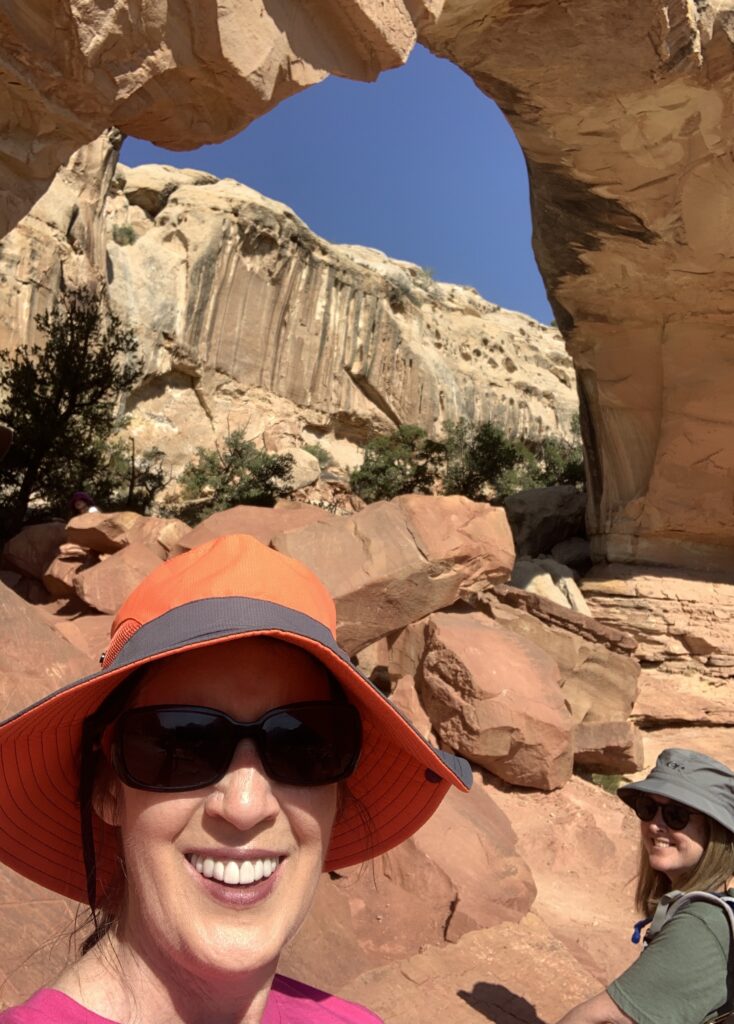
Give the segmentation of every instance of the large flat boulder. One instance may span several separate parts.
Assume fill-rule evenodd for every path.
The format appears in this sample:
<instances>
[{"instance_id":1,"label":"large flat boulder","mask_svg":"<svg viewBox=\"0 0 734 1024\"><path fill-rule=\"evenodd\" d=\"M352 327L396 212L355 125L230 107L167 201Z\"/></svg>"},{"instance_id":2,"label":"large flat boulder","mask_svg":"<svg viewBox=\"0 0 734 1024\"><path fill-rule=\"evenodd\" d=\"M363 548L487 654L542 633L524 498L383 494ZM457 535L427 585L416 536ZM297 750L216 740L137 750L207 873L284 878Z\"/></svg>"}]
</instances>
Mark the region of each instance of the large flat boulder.
<instances>
[{"instance_id":1,"label":"large flat boulder","mask_svg":"<svg viewBox=\"0 0 734 1024\"><path fill-rule=\"evenodd\" d=\"M273 538L272 547L304 562L322 579L336 600L339 642L352 654L376 639L455 602L463 588L508 579L514 559L512 541L504 510L456 496L440 497L413 494L373 504L351 517L339 517Z\"/></svg>"},{"instance_id":2,"label":"large flat boulder","mask_svg":"<svg viewBox=\"0 0 734 1024\"><path fill-rule=\"evenodd\" d=\"M69 682L92 672L97 667L92 660L59 636L53 629L43 614L6 586L0 582L0 617L3 623L0 647L0 720Z\"/></svg>"},{"instance_id":3,"label":"large flat boulder","mask_svg":"<svg viewBox=\"0 0 734 1024\"><path fill-rule=\"evenodd\" d=\"M180 537L172 550L171 555L182 553L220 536L240 533L252 535L265 544L269 544L273 537L289 530L298 529L313 523L330 521L334 517L327 511L318 507L297 502L284 503L272 508L240 505L212 514Z\"/></svg>"},{"instance_id":4,"label":"large flat boulder","mask_svg":"<svg viewBox=\"0 0 734 1024\"><path fill-rule=\"evenodd\" d=\"M634 772L642 768L644 763L643 744L642 736L637 726L631 721L613 721L609 722L582 722L574 727L574 768L590 772L610 775Z\"/></svg>"},{"instance_id":5,"label":"large flat boulder","mask_svg":"<svg viewBox=\"0 0 734 1024\"><path fill-rule=\"evenodd\" d=\"M541 917L553 934L597 980L597 990L619 974L639 955L639 949L630 943L630 923L638 918L634 905L634 888L639 846L639 824L633 812L616 796L575 776L562 788L550 793L533 792L507 786L488 776L488 788L494 800L509 818L518 840L518 851L531 869L538 891L532 911Z\"/></svg>"},{"instance_id":6,"label":"large flat boulder","mask_svg":"<svg viewBox=\"0 0 734 1024\"><path fill-rule=\"evenodd\" d=\"M166 558L181 537L190 531L189 526L178 519L144 515L130 511L89 512L71 519L66 528L66 541L101 554L112 554L131 544L137 543L146 545L162 558Z\"/></svg>"},{"instance_id":7,"label":"large flat boulder","mask_svg":"<svg viewBox=\"0 0 734 1024\"><path fill-rule=\"evenodd\" d=\"M2 563L5 568L18 571L21 575L41 581L48 567L52 563L65 539L65 524L55 521L25 527L5 544L2 551Z\"/></svg>"},{"instance_id":8,"label":"large flat boulder","mask_svg":"<svg viewBox=\"0 0 734 1024\"><path fill-rule=\"evenodd\" d=\"M507 631L479 612L438 612L426 622L425 653L419 669L418 681L422 703L442 743L503 779L516 785L549 790L562 786L570 778L573 758L572 717L561 694L558 665L542 650L531 642Z\"/></svg>"},{"instance_id":9,"label":"large flat boulder","mask_svg":"<svg viewBox=\"0 0 734 1024\"><path fill-rule=\"evenodd\" d=\"M155 568L160 564L161 558L144 543L132 543L105 558L91 568L74 575L74 587L79 598L96 611L113 615L133 589Z\"/></svg>"},{"instance_id":10,"label":"large flat boulder","mask_svg":"<svg viewBox=\"0 0 734 1024\"><path fill-rule=\"evenodd\" d=\"M582 588L592 613L598 620L631 633L638 642L637 654L645 665L653 667L659 666L667 671L699 674L720 681L734 678L734 575L730 572L696 572L664 566L613 564L595 566L583 581Z\"/></svg>"},{"instance_id":11,"label":"large flat boulder","mask_svg":"<svg viewBox=\"0 0 734 1024\"><path fill-rule=\"evenodd\" d=\"M474 604L505 629L525 638L545 651L558 664L563 695L569 704L574 723L590 722L627 721L637 698L641 671L639 663L632 655L636 644L622 632L573 611L567 610L539 596L504 586L489 588L473 598Z\"/></svg>"},{"instance_id":12,"label":"large flat boulder","mask_svg":"<svg viewBox=\"0 0 734 1024\"><path fill-rule=\"evenodd\" d=\"M427 1021L443 1021L452 1024L537 1024L554 1021L599 990L599 983L535 915L529 915L521 923L506 923L490 929L470 932L453 944L428 949L407 959L369 971L337 990L339 995L366 1005L387 1024L423 1024Z\"/></svg>"},{"instance_id":13,"label":"large flat boulder","mask_svg":"<svg viewBox=\"0 0 734 1024\"><path fill-rule=\"evenodd\" d=\"M490 792L479 784L468 794L449 794L429 822L407 842L375 860L367 869L359 867L340 872L338 878L322 878L313 909L295 940L290 945L283 965L288 972L330 990L344 985L369 968L410 956L426 946L455 942L467 932L509 921L520 921L528 911L535 896L535 886L526 864L516 853L517 839L505 814L499 809Z\"/></svg>"},{"instance_id":14,"label":"large flat boulder","mask_svg":"<svg viewBox=\"0 0 734 1024\"><path fill-rule=\"evenodd\" d=\"M717 725L734 726L734 705L731 699L729 685L722 685L721 681L699 673L678 673L649 669L641 673L639 694L632 712L632 718L642 729L658 729L666 726L688 727Z\"/></svg>"}]
</instances>

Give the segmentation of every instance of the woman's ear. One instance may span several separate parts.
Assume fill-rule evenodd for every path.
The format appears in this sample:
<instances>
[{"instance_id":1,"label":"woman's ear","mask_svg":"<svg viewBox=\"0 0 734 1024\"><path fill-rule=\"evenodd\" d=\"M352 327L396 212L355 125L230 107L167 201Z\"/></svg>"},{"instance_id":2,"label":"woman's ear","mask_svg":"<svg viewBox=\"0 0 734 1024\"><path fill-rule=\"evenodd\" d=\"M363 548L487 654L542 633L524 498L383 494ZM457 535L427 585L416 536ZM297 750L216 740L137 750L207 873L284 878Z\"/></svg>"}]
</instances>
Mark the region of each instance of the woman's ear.
<instances>
[{"instance_id":1,"label":"woman's ear","mask_svg":"<svg viewBox=\"0 0 734 1024\"><path fill-rule=\"evenodd\" d=\"M115 827L119 825L120 800L122 795L120 782L109 764L105 761L104 766L95 780L92 796L92 808L95 814L108 826Z\"/></svg>"}]
</instances>

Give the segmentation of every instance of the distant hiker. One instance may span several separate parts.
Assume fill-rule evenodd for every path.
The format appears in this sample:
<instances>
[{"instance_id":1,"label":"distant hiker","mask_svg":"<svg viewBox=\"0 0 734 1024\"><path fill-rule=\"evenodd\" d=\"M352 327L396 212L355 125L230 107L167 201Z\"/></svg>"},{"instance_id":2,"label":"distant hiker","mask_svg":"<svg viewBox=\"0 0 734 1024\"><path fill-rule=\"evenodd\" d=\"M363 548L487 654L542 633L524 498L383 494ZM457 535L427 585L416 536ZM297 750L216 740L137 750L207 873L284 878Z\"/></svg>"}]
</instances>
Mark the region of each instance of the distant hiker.
<instances>
[{"instance_id":1,"label":"distant hiker","mask_svg":"<svg viewBox=\"0 0 734 1024\"><path fill-rule=\"evenodd\" d=\"M77 491L71 497L69 502L74 516L84 514L90 512L97 512L100 510L94 505L94 500L87 492Z\"/></svg>"},{"instance_id":2,"label":"distant hiker","mask_svg":"<svg viewBox=\"0 0 734 1024\"><path fill-rule=\"evenodd\" d=\"M727 766L703 754L683 749L664 749L651 773L644 780L622 787L617 794L640 818L641 844L636 903L645 918L634 926L633 941L637 942L646 927L645 945L639 959L605 990L567 1013L559 1024L700 1024L726 1018L734 1006L734 977L729 970L729 956L732 949L734 885L734 774Z\"/></svg>"}]
</instances>

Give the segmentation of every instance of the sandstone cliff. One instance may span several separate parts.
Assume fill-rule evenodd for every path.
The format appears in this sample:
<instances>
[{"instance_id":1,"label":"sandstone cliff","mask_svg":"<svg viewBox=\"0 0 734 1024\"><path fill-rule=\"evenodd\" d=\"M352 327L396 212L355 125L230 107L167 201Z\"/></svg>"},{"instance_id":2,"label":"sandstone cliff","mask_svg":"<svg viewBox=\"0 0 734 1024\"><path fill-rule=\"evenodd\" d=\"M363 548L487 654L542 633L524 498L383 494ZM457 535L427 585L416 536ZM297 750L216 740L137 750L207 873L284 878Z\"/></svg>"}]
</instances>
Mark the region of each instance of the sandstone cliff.
<instances>
[{"instance_id":1,"label":"sandstone cliff","mask_svg":"<svg viewBox=\"0 0 734 1024\"><path fill-rule=\"evenodd\" d=\"M109 134L78 153L42 199L3 241L0 272L6 283L0 295L0 347L11 347L33 336L33 314L48 305L59 282L106 281L113 308L135 330L145 359L146 377L127 403L140 448L155 444L164 450L178 470L197 444L209 445L229 428L245 427L249 437L264 437L269 447L287 449L318 437L343 464L359 459L355 445L402 422L417 423L434 433L448 418L494 419L516 433L568 435L577 403L573 370L558 333L523 315L500 309L469 288L436 282L423 269L359 246L332 245L314 234L291 210L232 180L221 181L206 173L155 166L115 169L117 139Z\"/></svg>"},{"instance_id":2,"label":"sandstone cliff","mask_svg":"<svg viewBox=\"0 0 734 1024\"><path fill-rule=\"evenodd\" d=\"M729 400L734 378L729 352L734 310L731 294L733 172L730 153L734 59L731 3L708 0L562 4L555 2L489 4L486 0L447 0L437 23L422 30L422 42L460 65L507 114L528 159L533 211L535 251L559 322L578 371L590 483L589 518L597 555L615 561L666 563L705 570L734 567L734 507L731 502L734 421Z\"/></svg>"}]
</instances>

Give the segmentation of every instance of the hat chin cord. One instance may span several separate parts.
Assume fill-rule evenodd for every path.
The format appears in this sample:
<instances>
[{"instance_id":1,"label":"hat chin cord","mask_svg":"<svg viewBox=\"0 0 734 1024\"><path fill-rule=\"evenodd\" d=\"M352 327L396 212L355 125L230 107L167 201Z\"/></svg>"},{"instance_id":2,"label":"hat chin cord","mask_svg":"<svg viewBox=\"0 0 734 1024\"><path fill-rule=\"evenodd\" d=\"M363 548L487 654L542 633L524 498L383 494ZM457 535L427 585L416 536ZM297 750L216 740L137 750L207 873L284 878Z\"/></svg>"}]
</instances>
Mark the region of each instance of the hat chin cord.
<instances>
[{"instance_id":1,"label":"hat chin cord","mask_svg":"<svg viewBox=\"0 0 734 1024\"><path fill-rule=\"evenodd\" d=\"M88 902L96 928L97 922L96 914L97 904L96 892L97 874L96 857L92 819L93 809L92 804L95 778L100 752L98 727L93 715L84 720L82 731L79 795L81 838Z\"/></svg>"},{"instance_id":2,"label":"hat chin cord","mask_svg":"<svg viewBox=\"0 0 734 1024\"><path fill-rule=\"evenodd\" d=\"M94 922L97 928L97 867L93 821L94 809L93 804L95 781L102 756L101 739L107 727L118 717L128 704L134 691L142 680L146 670L142 667L135 670L107 695L96 710L85 718L82 725L78 798L80 811L80 833L88 901Z\"/></svg>"}]
</instances>

